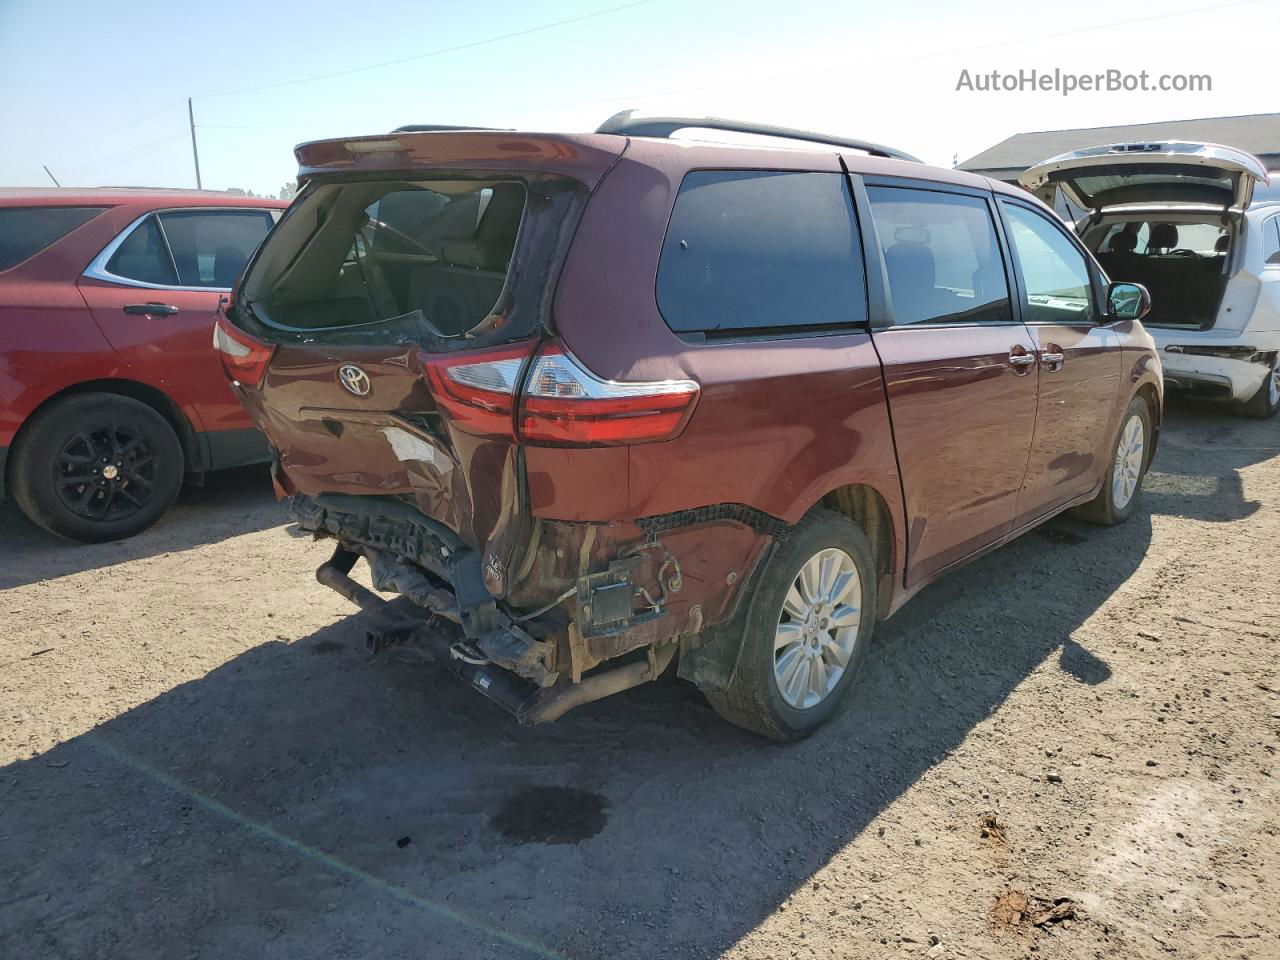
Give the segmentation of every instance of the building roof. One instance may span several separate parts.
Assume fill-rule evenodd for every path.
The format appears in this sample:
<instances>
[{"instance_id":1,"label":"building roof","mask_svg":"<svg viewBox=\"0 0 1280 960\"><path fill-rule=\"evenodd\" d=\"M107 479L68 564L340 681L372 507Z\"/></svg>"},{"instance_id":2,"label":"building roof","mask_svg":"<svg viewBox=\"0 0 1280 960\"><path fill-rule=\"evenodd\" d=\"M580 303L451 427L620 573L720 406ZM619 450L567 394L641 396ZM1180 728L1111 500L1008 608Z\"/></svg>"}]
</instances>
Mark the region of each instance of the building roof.
<instances>
[{"instance_id":1,"label":"building roof","mask_svg":"<svg viewBox=\"0 0 1280 960\"><path fill-rule=\"evenodd\" d=\"M1250 115L1024 133L1016 134L959 164L958 169L973 171L1020 171L1057 155L1086 147L1111 143L1176 140L1226 144L1260 156L1280 154L1280 113Z\"/></svg>"}]
</instances>

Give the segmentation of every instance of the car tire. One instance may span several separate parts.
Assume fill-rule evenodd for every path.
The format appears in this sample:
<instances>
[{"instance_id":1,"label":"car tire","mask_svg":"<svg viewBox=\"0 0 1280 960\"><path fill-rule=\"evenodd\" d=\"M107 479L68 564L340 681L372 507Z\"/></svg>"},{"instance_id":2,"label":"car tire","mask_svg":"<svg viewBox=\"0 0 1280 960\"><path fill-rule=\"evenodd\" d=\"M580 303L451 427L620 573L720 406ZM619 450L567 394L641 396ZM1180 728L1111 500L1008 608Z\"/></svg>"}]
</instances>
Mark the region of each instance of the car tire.
<instances>
[{"instance_id":1,"label":"car tire","mask_svg":"<svg viewBox=\"0 0 1280 960\"><path fill-rule=\"evenodd\" d=\"M37 413L24 429L11 460L14 499L29 519L46 530L73 541L88 543L125 539L148 528L169 509L181 488L185 464L181 445L171 424L152 408L135 399L114 394L86 393L60 399Z\"/></svg>"},{"instance_id":2,"label":"car tire","mask_svg":"<svg viewBox=\"0 0 1280 960\"><path fill-rule=\"evenodd\" d=\"M709 701L720 716L738 726L775 740L797 740L812 733L839 711L869 646L876 610L876 569L869 544L863 531L842 514L820 508L807 515L777 548L767 564L751 602L736 667L726 690L706 693ZM825 584L813 577L825 571L829 574Z\"/></svg>"},{"instance_id":3,"label":"car tire","mask_svg":"<svg viewBox=\"0 0 1280 960\"><path fill-rule=\"evenodd\" d=\"M1258 419L1269 419L1280 412L1280 357L1272 356L1270 369L1256 393L1247 401L1236 406L1236 411L1243 416Z\"/></svg>"},{"instance_id":4,"label":"car tire","mask_svg":"<svg viewBox=\"0 0 1280 960\"><path fill-rule=\"evenodd\" d=\"M1111 448L1112 454L1102 488L1094 499L1074 512L1083 520L1102 525L1114 525L1124 522L1135 511L1145 473L1149 464L1152 439L1152 419L1149 406L1143 397L1135 396L1126 409ZM1135 433L1138 429L1137 439L1141 445L1134 449Z\"/></svg>"}]
</instances>

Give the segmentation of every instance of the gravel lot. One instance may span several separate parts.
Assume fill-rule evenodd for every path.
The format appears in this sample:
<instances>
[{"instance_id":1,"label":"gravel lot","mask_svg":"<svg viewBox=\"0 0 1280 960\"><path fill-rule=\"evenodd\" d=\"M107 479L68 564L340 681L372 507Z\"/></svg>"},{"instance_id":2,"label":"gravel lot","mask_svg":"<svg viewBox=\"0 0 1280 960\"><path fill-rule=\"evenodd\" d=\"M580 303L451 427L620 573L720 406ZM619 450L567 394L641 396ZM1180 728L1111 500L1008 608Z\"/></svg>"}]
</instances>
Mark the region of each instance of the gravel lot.
<instances>
[{"instance_id":1,"label":"gravel lot","mask_svg":"<svg viewBox=\"0 0 1280 960\"><path fill-rule=\"evenodd\" d=\"M1096 529L1061 519L925 591L879 631L852 709L807 743L770 745L721 723L692 689L664 681L585 708L550 727L524 729L436 668L402 655L370 659L362 650L363 622L310 577L328 548L289 536L261 469L212 476L156 528L131 542L83 548L53 542L8 507L0 511L0 868L0 956L8 958L325 958L670 957L1273 958L1280 954L1280 766L1280 604L1276 544L1280 536L1280 426L1173 403L1141 513L1120 529Z\"/></svg>"}]
</instances>

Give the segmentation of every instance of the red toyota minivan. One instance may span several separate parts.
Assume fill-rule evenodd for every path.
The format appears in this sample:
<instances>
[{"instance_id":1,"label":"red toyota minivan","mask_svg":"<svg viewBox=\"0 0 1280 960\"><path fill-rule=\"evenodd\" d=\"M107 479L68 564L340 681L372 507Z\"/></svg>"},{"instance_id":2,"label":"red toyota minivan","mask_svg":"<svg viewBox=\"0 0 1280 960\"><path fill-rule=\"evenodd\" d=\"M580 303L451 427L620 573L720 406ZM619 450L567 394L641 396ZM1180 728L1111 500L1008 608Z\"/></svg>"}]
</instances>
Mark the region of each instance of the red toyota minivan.
<instances>
[{"instance_id":1,"label":"red toyota minivan","mask_svg":"<svg viewBox=\"0 0 1280 960\"><path fill-rule=\"evenodd\" d=\"M85 542L121 539L151 526L173 503L185 475L267 459L267 447L228 388L211 341L218 303L288 203L200 190L66 189L0 189L0 500L8 489L31 520L58 535Z\"/></svg>"},{"instance_id":2,"label":"red toyota minivan","mask_svg":"<svg viewBox=\"0 0 1280 960\"><path fill-rule=\"evenodd\" d=\"M1016 188L961 172L928 167L893 149L859 141L710 119L640 119L623 113L589 136L403 127L389 135L309 143L297 148L305 190L254 257L215 335L239 397L274 446L276 483L303 529L337 542L318 579L374 613L370 645L417 644L522 720L536 722L659 675L673 659L728 720L777 739L803 736L831 716L849 688L874 626L930 581L1071 507L1108 524L1130 516L1157 439L1162 407L1160 364L1140 320L1150 300L1140 285L1110 284L1092 256L1044 204ZM789 138L779 145L732 146L672 138L679 128L718 128ZM377 591L401 594L389 603L348 576L363 556Z\"/></svg>"}]
</instances>

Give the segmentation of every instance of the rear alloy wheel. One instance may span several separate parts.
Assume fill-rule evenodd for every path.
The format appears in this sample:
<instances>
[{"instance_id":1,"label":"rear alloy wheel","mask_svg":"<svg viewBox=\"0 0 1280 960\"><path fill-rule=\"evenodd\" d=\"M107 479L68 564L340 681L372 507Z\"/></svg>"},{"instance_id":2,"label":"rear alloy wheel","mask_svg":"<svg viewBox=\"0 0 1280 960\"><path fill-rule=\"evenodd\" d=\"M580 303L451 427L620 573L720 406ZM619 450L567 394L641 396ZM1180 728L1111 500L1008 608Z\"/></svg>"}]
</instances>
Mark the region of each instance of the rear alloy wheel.
<instances>
[{"instance_id":1,"label":"rear alloy wheel","mask_svg":"<svg viewBox=\"0 0 1280 960\"><path fill-rule=\"evenodd\" d=\"M1123 522L1134 512L1148 463L1152 431L1150 410L1145 400L1139 396L1135 396L1123 415L1113 450L1113 456L1102 488L1096 498L1076 511L1082 519L1105 525L1113 525Z\"/></svg>"},{"instance_id":2,"label":"rear alloy wheel","mask_svg":"<svg viewBox=\"0 0 1280 960\"><path fill-rule=\"evenodd\" d=\"M23 433L13 459L14 498L32 521L55 534L81 542L99 542L127 538L149 527L170 507L180 488L185 465L180 444L170 424L152 408L132 398L101 394L81 394L64 399L39 412Z\"/></svg>"},{"instance_id":3,"label":"rear alloy wheel","mask_svg":"<svg viewBox=\"0 0 1280 960\"><path fill-rule=\"evenodd\" d=\"M809 514L775 550L753 596L738 661L727 689L706 694L713 707L728 721L773 739L792 740L808 735L836 714L869 644L875 617L875 567L869 545L862 531L842 514L820 509Z\"/></svg>"},{"instance_id":4,"label":"rear alloy wheel","mask_svg":"<svg viewBox=\"0 0 1280 960\"><path fill-rule=\"evenodd\" d=\"M784 598L775 633L774 674L779 691L788 705L796 709L809 709L819 705L838 685L851 658L862 616L860 579L854 559L838 548L828 548L814 555L801 569Z\"/></svg>"},{"instance_id":5,"label":"rear alloy wheel","mask_svg":"<svg viewBox=\"0 0 1280 960\"><path fill-rule=\"evenodd\" d=\"M1238 405L1237 409L1242 415L1258 419L1268 419L1280 412L1280 357L1272 357L1270 371L1256 393L1250 400Z\"/></svg>"}]
</instances>

